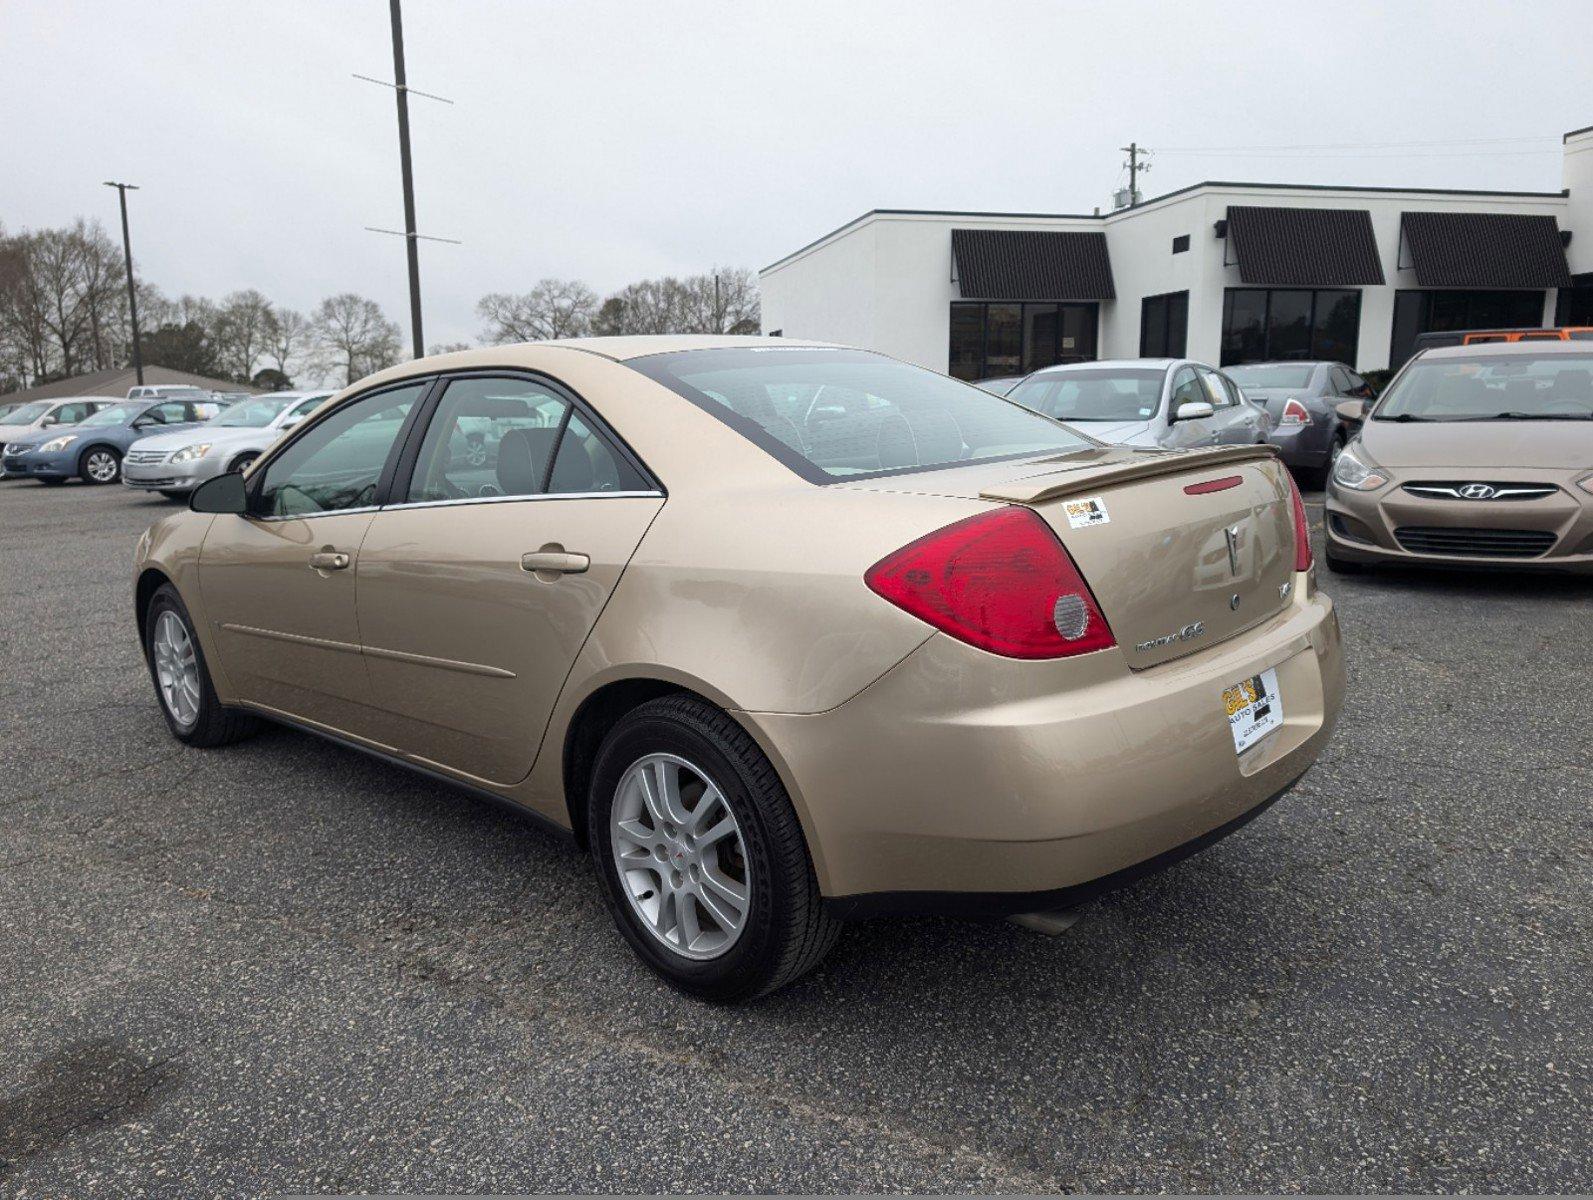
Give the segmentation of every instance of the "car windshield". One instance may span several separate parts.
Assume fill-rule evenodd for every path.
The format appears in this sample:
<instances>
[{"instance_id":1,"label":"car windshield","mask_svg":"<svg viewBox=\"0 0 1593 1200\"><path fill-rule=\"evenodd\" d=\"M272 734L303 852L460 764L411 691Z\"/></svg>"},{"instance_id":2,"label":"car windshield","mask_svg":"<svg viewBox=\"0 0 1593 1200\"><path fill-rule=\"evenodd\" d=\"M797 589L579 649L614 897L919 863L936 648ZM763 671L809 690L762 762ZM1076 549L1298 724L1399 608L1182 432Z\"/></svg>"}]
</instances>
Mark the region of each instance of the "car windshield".
<instances>
[{"instance_id":1,"label":"car windshield","mask_svg":"<svg viewBox=\"0 0 1593 1200\"><path fill-rule=\"evenodd\" d=\"M1078 369L1032 376L1008 393L1010 399L1044 415L1066 422L1115 422L1148 420L1158 412L1165 368L1114 368Z\"/></svg>"},{"instance_id":2,"label":"car windshield","mask_svg":"<svg viewBox=\"0 0 1593 1200\"><path fill-rule=\"evenodd\" d=\"M123 403L109 406L86 418L81 424L85 426L106 426L123 424L129 421L145 408L145 403Z\"/></svg>"},{"instance_id":3,"label":"car windshield","mask_svg":"<svg viewBox=\"0 0 1593 1200\"><path fill-rule=\"evenodd\" d=\"M1225 368L1228 375L1243 387L1263 390L1268 389L1297 389L1309 386L1314 367L1295 364L1248 364Z\"/></svg>"},{"instance_id":4,"label":"car windshield","mask_svg":"<svg viewBox=\"0 0 1593 1200\"><path fill-rule=\"evenodd\" d=\"M39 401L22 405L4 416L4 422L10 424L29 424L45 414L52 407L55 402L49 401Z\"/></svg>"},{"instance_id":5,"label":"car windshield","mask_svg":"<svg viewBox=\"0 0 1593 1200\"><path fill-rule=\"evenodd\" d=\"M253 400L239 403L225 409L207 424L218 427L265 427L290 404L295 402L291 399Z\"/></svg>"},{"instance_id":6,"label":"car windshield","mask_svg":"<svg viewBox=\"0 0 1593 1200\"><path fill-rule=\"evenodd\" d=\"M931 371L864 351L773 346L675 352L631 360L628 365L699 405L812 482L954 466L966 462L1075 452L1095 443L990 393Z\"/></svg>"},{"instance_id":7,"label":"car windshield","mask_svg":"<svg viewBox=\"0 0 1593 1200\"><path fill-rule=\"evenodd\" d=\"M1523 354L1419 359L1410 365L1391 386L1372 416L1377 420L1416 421L1539 420L1593 420L1593 355Z\"/></svg>"}]
</instances>

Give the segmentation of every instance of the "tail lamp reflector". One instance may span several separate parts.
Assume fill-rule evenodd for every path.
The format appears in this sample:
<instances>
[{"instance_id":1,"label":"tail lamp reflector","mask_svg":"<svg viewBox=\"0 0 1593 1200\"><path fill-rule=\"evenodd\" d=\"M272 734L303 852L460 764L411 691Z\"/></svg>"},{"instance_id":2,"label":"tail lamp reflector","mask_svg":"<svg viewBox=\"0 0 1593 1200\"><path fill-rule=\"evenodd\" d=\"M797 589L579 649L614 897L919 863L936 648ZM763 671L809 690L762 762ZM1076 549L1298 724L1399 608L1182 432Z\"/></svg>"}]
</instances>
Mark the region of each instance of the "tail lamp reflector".
<instances>
[{"instance_id":1,"label":"tail lamp reflector","mask_svg":"<svg viewBox=\"0 0 1593 1200\"><path fill-rule=\"evenodd\" d=\"M1043 519L1030 509L1012 506L967 518L936 531L883 558L865 573L865 584L878 595L938 629L980 649L1017 659L1053 659L1114 647L1116 641L1094 597L1069 554Z\"/></svg>"},{"instance_id":2,"label":"tail lamp reflector","mask_svg":"<svg viewBox=\"0 0 1593 1200\"><path fill-rule=\"evenodd\" d=\"M1285 403L1281 415L1280 424L1286 426L1295 426L1309 424L1311 419L1308 409L1298 399L1290 398Z\"/></svg>"}]
</instances>

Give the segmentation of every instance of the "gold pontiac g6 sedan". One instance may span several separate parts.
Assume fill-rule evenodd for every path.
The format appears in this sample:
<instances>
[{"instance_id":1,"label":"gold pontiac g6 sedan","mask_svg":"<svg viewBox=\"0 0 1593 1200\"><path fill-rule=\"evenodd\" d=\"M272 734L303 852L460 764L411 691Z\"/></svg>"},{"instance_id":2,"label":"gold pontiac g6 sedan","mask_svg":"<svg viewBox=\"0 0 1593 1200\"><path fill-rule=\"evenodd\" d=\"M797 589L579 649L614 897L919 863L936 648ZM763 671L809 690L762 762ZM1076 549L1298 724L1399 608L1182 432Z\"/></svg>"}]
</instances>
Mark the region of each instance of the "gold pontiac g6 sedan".
<instances>
[{"instance_id":1,"label":"gold pontiac g6 sedan","mask_svg":"<svg viewBox=\"0 0 1593 1200\"><path fill-rule=\"evenodd\" d=\"M732 1000L770 991L816 965L847 918L898 912L1036 913L1066 907L1176 860L1233 830L1289 789L1320 753L1340 709L1345 677L1333 605L1316 590L1303 504L1269 447L1162 452L1106 446L989 393L875 353L750 338L622 338L499 347L419 360L371 377L331 400L242 474L212 479L139 541L136 569L137 621L160 702L174 736L197 747L236 741L262 717L300 727L516 805L568 831L589 850L619 929L641 958L678 988Z\"/></svg>"}]
</instances>

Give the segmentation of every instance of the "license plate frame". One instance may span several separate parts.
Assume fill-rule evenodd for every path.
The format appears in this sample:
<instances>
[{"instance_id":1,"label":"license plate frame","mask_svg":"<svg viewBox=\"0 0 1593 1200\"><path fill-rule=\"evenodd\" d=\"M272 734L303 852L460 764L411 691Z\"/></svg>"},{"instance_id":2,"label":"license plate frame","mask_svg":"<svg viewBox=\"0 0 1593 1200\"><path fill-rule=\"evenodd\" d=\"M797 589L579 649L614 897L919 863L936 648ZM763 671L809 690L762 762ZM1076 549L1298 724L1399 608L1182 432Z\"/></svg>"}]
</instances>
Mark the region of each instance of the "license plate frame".
<instances>
[{"instance_id":1,"label":"license plate frame","mask_svg":"<svg viewBox=\"0 0 1593 1200\"><path fill-rule=\"evenodd\" d=\"M1284 724L1284 712L1275 666L1254 674L1225 688L1222 696L1236 755L1242 755Z\"/></svg>"}]
</instances>

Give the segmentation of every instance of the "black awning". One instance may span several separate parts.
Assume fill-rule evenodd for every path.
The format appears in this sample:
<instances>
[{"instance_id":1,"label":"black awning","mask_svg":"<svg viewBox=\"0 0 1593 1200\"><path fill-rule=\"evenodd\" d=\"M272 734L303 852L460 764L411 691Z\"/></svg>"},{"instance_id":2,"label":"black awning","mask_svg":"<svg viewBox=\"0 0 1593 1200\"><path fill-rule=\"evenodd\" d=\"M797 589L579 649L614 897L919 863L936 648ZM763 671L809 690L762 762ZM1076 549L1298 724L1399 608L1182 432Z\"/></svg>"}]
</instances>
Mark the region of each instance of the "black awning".
<instances>
[{"instance_id":1,"label":"black awning","mask_svg":"<svg viewBox=\"0 0 1593 1200\"><path fill-rule=\"evenodd\" d=\"M1053 301L1115 299L1115 290L1104 232L1095 231L995 230L953 229L952 249L962 298L967 299Z\"/></svg>"},{"instance_id":2,"label":"black awning","mask_svg":"<svg viewBox=\"0 0 1593 1200\"><path fill-rule=\"evenodd\" d=\"M1382 285L1385 280L1369 210L1246 206L1230 206L1227 210L1227 238L1239 266L1241 279L1246 285L1338 287Z\"/></svg>"},{"instance_id":3,"label":"black awning","mask_svg":"<svg viewBox=\"0 0 1593 1200\"><path fill-rule=\"evenodd\" d=\"M1463 212L1406 212L1402 213L1402 235L1420 287L1511 288L1543 289L1572 286L1565 251L1555 216L1549 215Z\"/></svg>"}]
</instances>

